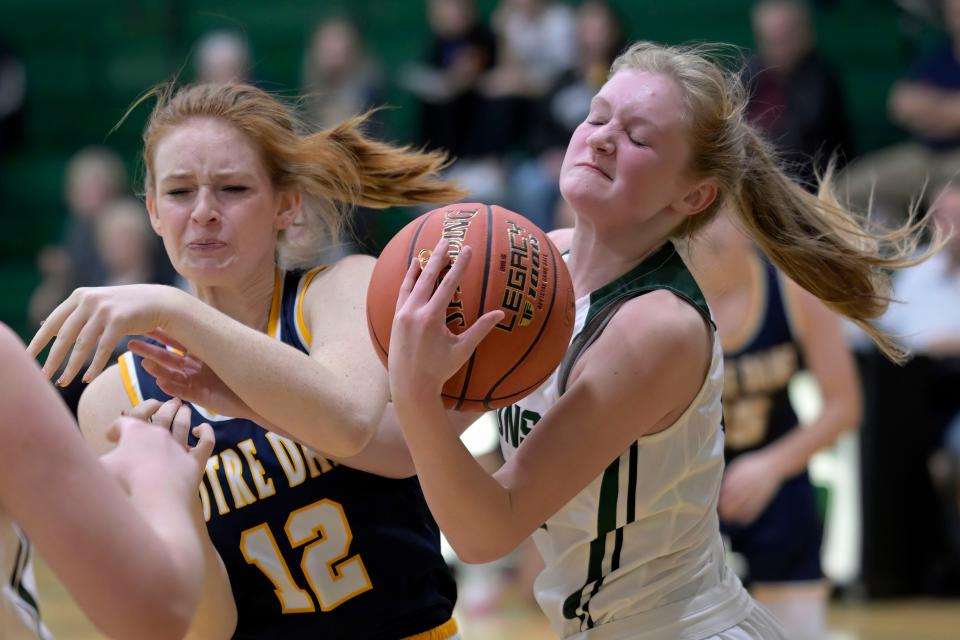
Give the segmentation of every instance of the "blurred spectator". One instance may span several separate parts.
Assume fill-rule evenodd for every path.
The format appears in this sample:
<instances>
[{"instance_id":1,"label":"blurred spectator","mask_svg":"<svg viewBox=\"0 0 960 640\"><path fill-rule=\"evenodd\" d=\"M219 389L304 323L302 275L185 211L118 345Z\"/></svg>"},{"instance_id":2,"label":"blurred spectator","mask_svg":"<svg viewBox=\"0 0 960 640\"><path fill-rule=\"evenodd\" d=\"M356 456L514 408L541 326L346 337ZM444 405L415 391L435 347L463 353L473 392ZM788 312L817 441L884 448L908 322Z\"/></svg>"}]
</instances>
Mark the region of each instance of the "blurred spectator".
<instances>
[{"instance_id":1,"label":"blurred spectator","mask_svg":"<svg viewBox=\"0 0 960 640\"><path fill-rule=\"evenodd\" d=\"M11 48L0 39L0 154L18 146L22 135L22 120L23 108L26 91L26 71L23 63Z\"/></svg>"},{"instance_id":2,"label":"blurred spectator","mask_svg":"<svg viewBox=\"0 0 960 640\"><path fill-rule=\"evenodd\" d=\"M305 54L303 69L303 89L306 101L308 120L317 127L327 128L382 103L385 96L383 75L378 64L367 52L357 26L346 18L333 18L317 25ZM383 128L370 121L376 130ZM370 131L375 135L383 131Z\"/></svg>"},{"instance_id":3,"label":"blurred spectator","mask_svg":"<svg viewBox=\"0 0 960 640\"><path fill-rule=\"evenodd\" d=\"M248 81L250 77L250 68L251 58L248 41L245 37L235 32L226 30L214 30L204 35L197 43L195 65L196 78L198 82L225 83L236 81Z\"/></svg>"},{"instance_id":4,"label":"blurred spectator","mask_svg":"<svg viewBox=\"0 0 960 640\"><path fill-rule=\"evenodd\" d=\"M357 24L344 17L334 17L321 22L315 27L304 55L303 68L303 90L306 120L316 128L327 128L382 104L386 97L385 81L379 63L368 53ZM347 253L357 252L368 253L373 250L378 212L358 207L354 212L343 242L329 243L320 260L330 262ZM382 119L375 112L366 122L365 129L371 135L382 138L385 132ZM295 224L287 233L295 233L299 225Z\"/></svg>"},{"instance_id":5,"label":"blurred spectator","mask_svg":"<svg viewBox=\"0 0 960 640\"><path fill-rule=\"evenodd\" d=\"M143 283L156 281L154 254L156 246L147 211L139 201L127 198L112 202L96 220L96 243L98 252L105 267L106 276L102 284L109 286Z\"/></svg>"},{"instance_id":6,"label":"blurred spectator","mask_svg":"<svg viewBox=\"0 0 960 640\"><path fill-rule=\"evenodd\" d=\"M952 235L942 249L923 263L899 273L894 282L893 297L896 301L879 321L880 326L898 337L919 356L905 368L918 380L914 385L920 391L912 396L901 390L906 405L917 407L916 423L911 425L911 434L922 441L927 432L931 441L928 467L931 481L939 499L940 515L944 525L942 547L933 545L944 557L934 556L929 564L928 589L935 593L960 588L960 399L956 385L960 378L960 184L949 184L938 192L930 211L934 223L943 233ZM946 557L947 549L952 550L952 556Z\"/></svg>"},{"instance_id":7,"label":"blurred spectator","mask_svg":"<svg viewBox=\"0 0 960 640\"><path fill-rule=\"evenodd\" d=\"M43 247L38 257L38 268L43 279L30 300L29 316L35 327L77 286L96 286L105 283L106 270L97 248L95 234L96 220L112 202L127 190L127 175L120 157L112 150L100 147L88 147L75 154L68 163L65 181L65 194L68 213L61 245Z\"/></svg>"},{"instance_id":8,"label":"blurred spectator","mask_svg":"<svg viewBox=\"0 0 960 640\"><path fill-rule=\"evenodd\" d=\"M41 275L41 282L31 296L28 313L33 326L38 326L76 287L105 285L111 272L101 253L100 233L101 220L128 188L126 170L119 156L111 149L100 147L87 147L74 154L67 166L65 180L65 193L68 216L65 223L62 244L44 247L38 255L38 269ZM77 379L67 387L58 390L74 414L84 386Z\"/></svg>"},{"instance_id":9,"label":"blurred spectator","mask_svg":"<svg viewBox=\"0 0 960 640\"><path fill-rule=\"evenodd\" d=\"M935 224L945 232L953 234L943 249L920 264L899 273L894 282L893 298L897 301L878 322L884 329L901 338L905 345L917 352L936 357L960 357L960 184L950 184L938 194L931 211Z\"/></svg>"},{"instance_id":10,"label":"blurred spectator","mask_svg":"<svg viewBox=\"0 0 960 640\"><path fill-rule=\"evenodd\" d=\"M470 197L478 200L496 202L501 200L505 190L501 159L512 139L512 125L503 118L493 103L480 93L479 83L484 73L493 68L498 58L498 52L492 32L483 25L478 15L475 0L428 0L427 5L431 38L423 63L409 65L402 70L400 80L402 86L416 95L420 102L419 141L430 148L447 150L457 161L449 172L451 178L458 180L470 191Z\"/></svg>"},{"instance_id":11,"label":"blurred spectator","mask_svg":"<svg viewBox=\"0 0 960 640\"><path fill-rule=\"evenodd\" d=\"M566 147L575 128L588 117L591 100L605 81L614 58L625 45L623 21L607 0L586 0L577 8L576 19L575 63L573 67L562 73L553 86L542 99L536 103L534 116L530 125L529 143L534 157L519 164L511 174L511 206L545 230L558 226L553 214L559 199L559 173Z\"/></svg>"},{"instance_id":12,"label":"blurred spectator","mask_svg":"<svg viewBox=\"0 0 960 640\"><path fill-rule=\"evenodd\" d=\"M840 158L849 157L852 151L851 131L840 83L832 66L819 53L816 46L816 36L808 7L800 0L761 0L752 11L752 25L757 53L749 62L746 69L748 86L751 94L747 109L747 117L770 137L792 169L795 177L808 186L814 187L816 172L823 173L831 154L838 153Z\"/></svg>"},{"instance_id":13,"label":"blurred spectator","mask_svg":"<svg viewBox=\"0 0 960 640\"><path fill-rule=\"evenodd\" d=\"M477 91L477 79L496 62L495 36L480 22L474 0L428 0L428 16L431 36L424 62L407 66L401 71L400 82L405 88L415 94L421 103L419 140L430 148L445 149L457 158L474 158L489 153L489 145L482 127L484 101Z\"/></svg>"},{"instance_id":14,"label":"blurred spectator","mask_svg":"<svg viewBox=\"0 0 960 640\"><path fill-rule=\"evenodd\" d=\"M911 140L867 156L851 166L846 175L847 187L851 200L863 207L873 198L874 208L883 216L894 219L903 218L912 202L922 195L926 185L946 182L960 171L960 0L943 0L943 23L947 32L947 41L919 60L907 77L897 82L890 91L888 106L891 118L910 133Z\"/></svg>"},{"instance_id":15,"label":"blurred spectator","mask_svg":"<svg viewBox=\"0 0 960 640\"><path fill-rule=\"evenodd\" d=\"M484 81L485 92L491 96L542 96L552 85L560 75L574 65L576 48L570 45L575 41L575 18L570 6L550 0L501 0L492 17L494 31L500 39L502 55L496 68L488 74Z\"/></svg>"}]
</instances>

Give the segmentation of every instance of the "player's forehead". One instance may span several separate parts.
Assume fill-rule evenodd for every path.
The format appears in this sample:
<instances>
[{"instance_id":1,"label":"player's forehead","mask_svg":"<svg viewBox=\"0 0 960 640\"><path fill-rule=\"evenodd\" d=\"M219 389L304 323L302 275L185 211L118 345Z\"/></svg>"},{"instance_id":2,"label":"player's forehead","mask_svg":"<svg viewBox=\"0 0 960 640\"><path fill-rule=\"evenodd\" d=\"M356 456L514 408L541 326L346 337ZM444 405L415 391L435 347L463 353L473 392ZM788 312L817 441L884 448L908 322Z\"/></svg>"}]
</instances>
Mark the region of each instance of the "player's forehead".
<instances>
[{"instance_id":1,"label":"player's forehead","mask_svg":"<svg viewBox=\"0 0 960 640\"><path fill-rule=\"evenodd\" d=\"M593 99L592 104L595 108L604 109L618 114L623 117L646 120L658 128L666 128L682 122L685 106L681 92L675 81L666 75L641 70L625 69L614 74L604 85Z\"/></svg>"},{"instance_id":2,"label":"player's forehead","mask_svg":"<svg viewBox=\"0 0 960 640\"><path fill-rule=\"evenodd\" d=\"M154 170L158 180L202 173L206 175L245 175L255 178L266 176L266 171L257 147L250 138L237 128L219 119L211 118L192 118L173 128L158 141L153 158Z\"/></svg>"}]
</instances>

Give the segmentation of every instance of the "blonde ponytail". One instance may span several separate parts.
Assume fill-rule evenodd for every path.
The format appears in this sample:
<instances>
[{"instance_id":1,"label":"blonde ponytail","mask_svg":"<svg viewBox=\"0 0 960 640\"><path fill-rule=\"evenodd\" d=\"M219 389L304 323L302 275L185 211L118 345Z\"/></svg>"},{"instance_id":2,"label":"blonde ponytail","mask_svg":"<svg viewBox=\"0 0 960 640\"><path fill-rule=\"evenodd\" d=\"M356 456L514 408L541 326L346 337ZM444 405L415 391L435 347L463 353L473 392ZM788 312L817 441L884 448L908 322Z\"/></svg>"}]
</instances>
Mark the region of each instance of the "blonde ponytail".
<instances>
[{"instance_id":1,"label":"blonde ponytail","mask_svg":"<svg viewBox=\"0 0 960 640\"><path fill-rule=\"evenodd\" d=\"M903 226L891 229L882 228L838 203L831 190L832 166L823 177L819 196L811 194L792 181L781 169L771 147L745 119L746 95L739 73L713 61L717 48L709 45L668 46L639 41L630 46L612 65L611 74L626 68L665 75L675 81L684 96L692 159L689 171L694 177L711 179L717 183L718 197L704 212L691 217L674 232L675 238L688 238L706 225L721 207L730 207L759 248L791 279L862 328L888 358L901 363L908 354L888 336L870 323L884 313L890 302L890 271L914 265L926 258L942 244L938 235L927 252L917 256L916 247L927 225L911 212Z\"/></svg>"},{"instance_id":2,"label":"blonde ponytail","mask_svg":"<svg viewBox=\"0 0 960 640\"><path fill-rule=\"evenodd\" d=\"M870 322L883 314L891 301L890 271L915 265L929 254L917 255L917 245L925 224L911 217L901 227L883 230L866 216L859 216L839 204L832 190L833 162L821 178L819 193L815 196L799 186L786 176L776 163L769 145L749 125L745 124L745 173L734 198L733 209L746 232L780 270L839 314L848 318L865 331L889 359L902 363L909 354Z\"/></svg>"}]
</instances>

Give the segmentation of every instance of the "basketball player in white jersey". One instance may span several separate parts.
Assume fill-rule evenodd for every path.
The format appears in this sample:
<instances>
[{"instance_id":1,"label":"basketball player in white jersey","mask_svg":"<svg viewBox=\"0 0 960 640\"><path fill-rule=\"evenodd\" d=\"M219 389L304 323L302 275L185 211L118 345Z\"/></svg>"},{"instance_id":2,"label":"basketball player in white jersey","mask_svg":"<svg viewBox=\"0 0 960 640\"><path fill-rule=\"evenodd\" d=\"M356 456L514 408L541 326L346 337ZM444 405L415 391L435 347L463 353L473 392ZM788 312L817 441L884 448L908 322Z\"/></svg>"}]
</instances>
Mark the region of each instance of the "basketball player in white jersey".
<instances>
[{"instance_id":1,"label":"basketball player in white jersey","mask_svg":"<svg viewBox=\"0 0 960 640\"><path fill-rule=\"evenodd\" d=\"M577 216L574 230L554 233L555 242L565 250L577 297L575 334L565 361L541 387L512 407L500 410L501 445L508 462L492 476L481 469L456 437L455 421L444 411L440 389L503 315L499 310L486 313L466 333L455 335L445 328L445 310L471 252L464 250L435 292L433 286L448 260L443 242L423 269L413 261L401 290L391 337L389 372L393 404L432 512L457 553L469 563L501 558L532 533L546 565L535 585L536 597L558 634L564 638L615 639L784 638L783 629L764 608L753 601L725 565L717 512L725 446L721 428L722 352L708 308L681 255L686 241L728 201L760 248L790 277L862 326L891 357L900 355L891 341L868 323L886 308L887 279L879 269L906 265L916 229L907 227L892 234L901 242L882 255L877 244L860 242L865 235L848 212L803 191L779 171L768 146L743 118L744 92L737 75L721 68L702 50L640 42L621 55L568 146L560 178L561 192Z\"/></svg>"},{"instance_id":2,"label":"basketball player in white jersey","mask_svg":"<svg viewBox=\"0 0 960 640\"><path fill-rule=\"evenodd\" d=\"M190 415L178 401L145 403L111 425L110 436L118 447L98 461L87 447L66 407L11 330L0 323L0 436L0 571L5 582L0 590L0 639L9 640L45 639L51 637L39 618L31 565L33 544L94 624L109 637L179 640L184 634L199 600L203 574L200 517L196 490L213 444L213 433L208 424L194 430L200 441L194 449L185 448Z\"/></svg>"}]
</instances>

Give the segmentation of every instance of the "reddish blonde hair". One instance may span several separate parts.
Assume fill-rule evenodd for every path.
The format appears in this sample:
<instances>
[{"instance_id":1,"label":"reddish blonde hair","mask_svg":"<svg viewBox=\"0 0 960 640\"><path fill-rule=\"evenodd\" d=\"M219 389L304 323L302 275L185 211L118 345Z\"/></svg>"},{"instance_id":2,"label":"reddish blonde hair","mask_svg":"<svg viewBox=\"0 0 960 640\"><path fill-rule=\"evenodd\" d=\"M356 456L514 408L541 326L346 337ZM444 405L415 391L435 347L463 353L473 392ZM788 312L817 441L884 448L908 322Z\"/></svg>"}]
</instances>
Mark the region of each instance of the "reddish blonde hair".
<instances>
[{"instance_id":1,"label":"reddish blonde hair","mask_svg":"<svg viewBox=\"0 0 960 640\"><path fill-rule=\"evenodd\" d=\"M193 118L216 118L236 127L258 147L273 184L279 190L295 190L303 193L305 230L294 244L281 234L278 245L278 261L284 268L309 267L315 260L323 239L337 241L344 226L347 211L354 206L381 208L397 205L452 202L463 197L464 192L453 183L440 178L439 173L447 164L446 154L394 146L367 138L361 130L367 114L356 116L325 130L311 132L291 107L259 88L243 83L187 85L176 90L171 82L153 88L138 100L131 109L150 97L158 98L143 134L143 156L146 192L154 192L153 163L157 143L173 129Z\"/></svg>"}]
</instances>

